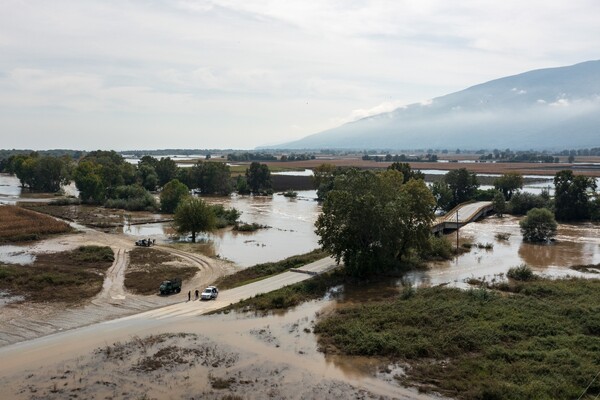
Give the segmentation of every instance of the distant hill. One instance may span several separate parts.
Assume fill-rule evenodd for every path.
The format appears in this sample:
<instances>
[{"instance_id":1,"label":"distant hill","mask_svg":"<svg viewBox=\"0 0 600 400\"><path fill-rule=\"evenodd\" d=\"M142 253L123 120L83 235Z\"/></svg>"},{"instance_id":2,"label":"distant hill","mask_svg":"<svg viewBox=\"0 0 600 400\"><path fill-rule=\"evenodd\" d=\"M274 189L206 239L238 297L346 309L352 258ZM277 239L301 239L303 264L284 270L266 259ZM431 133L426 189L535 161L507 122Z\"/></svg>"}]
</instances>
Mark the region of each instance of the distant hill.
<instances>
[{"instance_id":1,"label":"distant hill","mask_svg":"<svg viewBox=\"0 0 600 400\"><path fill-rule=\"evenodd\" d=\"M600 61L589 61L571 66L536 70L487 82L444 96L436 98L426 104L413 104L388 112L365 118L291 142L269 147L296 149L336 148L343 149L414 149L418 148L453 149L509 148L513 150L534 149L568 149L600 146Z\"/></svg>"}]
</instances>

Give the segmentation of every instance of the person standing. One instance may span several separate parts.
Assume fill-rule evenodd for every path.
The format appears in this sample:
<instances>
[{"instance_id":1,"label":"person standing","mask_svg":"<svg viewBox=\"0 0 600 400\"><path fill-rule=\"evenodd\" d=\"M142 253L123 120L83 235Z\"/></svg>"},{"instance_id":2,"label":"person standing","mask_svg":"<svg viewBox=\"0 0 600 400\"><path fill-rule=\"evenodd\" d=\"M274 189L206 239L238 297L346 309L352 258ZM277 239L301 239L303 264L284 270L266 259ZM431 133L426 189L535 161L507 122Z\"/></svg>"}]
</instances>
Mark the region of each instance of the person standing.
<instances>
[{"instance_id":1,"label":"person standing","mask_svg":"<svg viewBox=\"0 0 600 400\"><path fill-rule=\"evenodd\" d=\"M192 300L191 299L191 291L192 290L188 291L188 301Z\"/></svg>"},{"instance_id":2,"label":"person standing","mask_svg":"<svg viewBox=\"0 0 600 400\"><path fill-rule=\"evenodd\" d=\"M199 291L197 288L195 291L195 299L197 300L199 297Z\"/></svg>"}]
</instances>

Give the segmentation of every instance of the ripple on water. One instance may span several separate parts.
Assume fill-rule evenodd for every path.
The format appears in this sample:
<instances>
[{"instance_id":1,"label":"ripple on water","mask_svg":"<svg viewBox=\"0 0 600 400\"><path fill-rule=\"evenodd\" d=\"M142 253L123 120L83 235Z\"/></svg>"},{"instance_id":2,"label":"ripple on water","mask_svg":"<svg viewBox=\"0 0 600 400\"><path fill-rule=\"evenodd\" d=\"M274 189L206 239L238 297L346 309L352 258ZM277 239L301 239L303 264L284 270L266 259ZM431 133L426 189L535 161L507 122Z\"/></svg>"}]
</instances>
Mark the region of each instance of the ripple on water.
<instances>
[{"instance_id":1,"label":"ripple on water","mask_svg":"<svg viewBox=\"0 0 600 400\"><path fill-rule=\"evenodd\" d=\"M32 264L35 260L35 255L28 253L26 249L22 247L11 245L0 246L0 262L12 264Z\"/></svg>"}]
</instances>

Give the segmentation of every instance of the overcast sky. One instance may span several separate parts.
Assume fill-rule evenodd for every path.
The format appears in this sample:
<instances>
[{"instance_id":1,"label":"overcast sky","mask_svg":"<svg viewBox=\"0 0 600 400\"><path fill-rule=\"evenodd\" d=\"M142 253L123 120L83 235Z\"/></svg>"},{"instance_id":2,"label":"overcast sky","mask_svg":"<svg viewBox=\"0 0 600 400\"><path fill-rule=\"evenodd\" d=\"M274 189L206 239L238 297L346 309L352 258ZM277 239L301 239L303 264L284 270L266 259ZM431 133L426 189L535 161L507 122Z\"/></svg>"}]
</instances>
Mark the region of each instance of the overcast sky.
<instances>
[{"instance_id":1,"label":"overcast sky","mask_svg":"<svg viewBox=\"0 0 600 400\"><path fill-rule=\"evenodd\" d=\"M496 78L540 68L568 65L600 58L600 2L596 0L455 0L368 1L352 0L229 0L217 1L187 0L0 0L0 148L145 149L170 148L247 148L293 140L372 114L436 97Z\"/></svg>"}]
</instances>

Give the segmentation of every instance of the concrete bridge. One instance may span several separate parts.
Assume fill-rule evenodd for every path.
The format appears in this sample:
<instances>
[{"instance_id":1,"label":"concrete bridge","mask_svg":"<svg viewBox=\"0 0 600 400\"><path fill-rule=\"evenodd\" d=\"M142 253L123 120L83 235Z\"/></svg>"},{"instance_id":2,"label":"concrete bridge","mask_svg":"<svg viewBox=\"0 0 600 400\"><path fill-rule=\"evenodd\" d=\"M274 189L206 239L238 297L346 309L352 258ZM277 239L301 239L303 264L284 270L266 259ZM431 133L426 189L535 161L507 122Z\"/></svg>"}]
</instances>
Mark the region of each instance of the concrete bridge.
<instances>
[{"instance_id":1,"label":"concrete bridge","mask_svg":"<svg viewBox=\"0 0 600 400\"><path fill-rule=\"evenodd\" d=\"M473 202L460 204L443 216L436 219L432 226L432 232L437 235L441 234L445 232L455 230L469 223L484 217L493 212L493 205L491 201L481 201L477 202Z\"/></svg>"}]
</instances>

